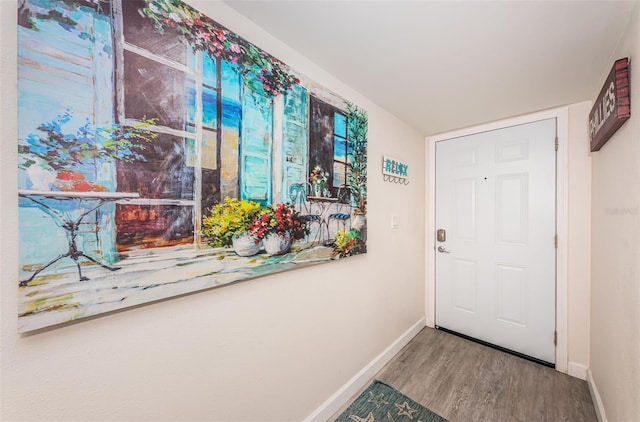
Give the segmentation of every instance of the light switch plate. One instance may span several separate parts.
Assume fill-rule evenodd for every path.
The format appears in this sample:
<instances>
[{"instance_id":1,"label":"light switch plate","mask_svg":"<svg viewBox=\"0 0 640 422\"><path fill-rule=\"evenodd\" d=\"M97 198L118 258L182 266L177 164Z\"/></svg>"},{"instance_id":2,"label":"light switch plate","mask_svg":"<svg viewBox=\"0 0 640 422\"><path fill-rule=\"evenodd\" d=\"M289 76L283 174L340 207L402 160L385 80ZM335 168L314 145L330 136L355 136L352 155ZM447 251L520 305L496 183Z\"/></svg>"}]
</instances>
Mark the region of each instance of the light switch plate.
<instances>
[{"instance_id":1,"label":"light switch plate","mask_svg":"<svg viewBox=\"0 0 640 422\"><path fill-rule=\"evenodd\" d=\"M394 229L398 229L399 225L398 220L398 216L396 215L392 215L391 218L391 228Z\"/></svg>"}]
</instances>

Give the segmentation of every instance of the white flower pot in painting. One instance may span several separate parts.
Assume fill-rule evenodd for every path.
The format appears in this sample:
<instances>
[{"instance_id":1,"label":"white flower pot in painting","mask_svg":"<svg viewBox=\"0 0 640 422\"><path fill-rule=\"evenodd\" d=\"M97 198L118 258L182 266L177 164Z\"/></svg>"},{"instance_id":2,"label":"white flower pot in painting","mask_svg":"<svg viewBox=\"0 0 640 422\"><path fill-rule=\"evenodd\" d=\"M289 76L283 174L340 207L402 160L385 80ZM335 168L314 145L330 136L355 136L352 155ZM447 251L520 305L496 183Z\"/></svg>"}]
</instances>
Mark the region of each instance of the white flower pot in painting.
<instances>
[{"instance_id":1,"label":"white flower pot in painting","mask_svg":"<svg viewBox=\"0 0 640 422\"><path fill-rule=\"evenodd\" d=\"M268 255L278 255L288 253L291 249L293 239L288 231L283 234L272 233L266 236L263 240L263 244L265 251Z\"/></svg>"},{"instance_id":2,"label":"white flower pot in painting","mask_svg":"<svg viewBox=\"0 0 640 422\"><path fill-rule=\"evenodd\" d=\"M247 233L244 233L240 235L234 235L232 239L233 248L236 254L243 257L250 256L254 255L258 253L262 247L262 242L257 240L251 236Z\"/></svg>"}]
</instances>

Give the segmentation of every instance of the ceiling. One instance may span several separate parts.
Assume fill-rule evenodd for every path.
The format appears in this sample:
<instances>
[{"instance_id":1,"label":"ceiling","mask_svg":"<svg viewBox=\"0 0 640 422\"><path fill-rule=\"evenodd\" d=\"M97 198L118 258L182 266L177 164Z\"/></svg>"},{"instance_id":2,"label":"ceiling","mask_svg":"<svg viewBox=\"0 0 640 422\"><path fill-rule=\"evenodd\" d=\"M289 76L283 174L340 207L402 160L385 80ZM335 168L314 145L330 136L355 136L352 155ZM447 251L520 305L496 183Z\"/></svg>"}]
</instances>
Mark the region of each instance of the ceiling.
<instances>
[{"instance_id":1,"label":"ceiling","mask_svg":"<svg viewBox=\"0 0 640 422\"><path fill-rule=\"evenodd\" d=\"M616 57L612 55L628 21L632 8L639 1L417 1L239 0L226 0L227 4L356 90L426 135L433 134L595 98Z\"/></svg>"}]
</instances>

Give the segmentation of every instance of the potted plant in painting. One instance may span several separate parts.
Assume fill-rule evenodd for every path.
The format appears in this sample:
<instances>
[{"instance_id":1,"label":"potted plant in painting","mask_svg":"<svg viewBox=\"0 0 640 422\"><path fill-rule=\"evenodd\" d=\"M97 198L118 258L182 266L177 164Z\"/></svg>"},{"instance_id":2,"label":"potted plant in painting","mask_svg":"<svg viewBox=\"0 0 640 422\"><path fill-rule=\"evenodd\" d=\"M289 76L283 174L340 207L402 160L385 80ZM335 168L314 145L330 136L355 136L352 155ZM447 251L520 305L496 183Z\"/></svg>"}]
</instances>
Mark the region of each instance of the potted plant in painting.
<instances>
[{"instance_id":1,"label":"potted plant in painting","mask_svg":"<svg viewBox=\"0 0 640 422\"><path fill-rule=\"evenodd\" d=\"M354 228L347 230L340 230L336 232L335 239L335 245L333 253L334 258L346 257L359 254L364 253L366 247L360 231Z\"/></svg>"},{"instance_id":2,"label":"potted plant in painting","mask_svg":"<svg viewBox=\"0 0 640 422\"><path fill-rule=\"evenodd\" d=\"M270 205L254 218L250 228L250 232L255 238L262 239L266 254L272 255L278 255L286 253L290 251L293 241L302 239L309 234L309 229L304 218L296 211L293 205L281 203L275 206Z\"/></svg>"},{"instance_id":3,"label":"potted plant in painting","mask_svg":"<svg viewBox=\"0 0 640 422\"><path fill-rule=\"evenodd\" d=\"M323 190L326 183L328 179L328 173L322 169L320 165L314 167L310 174L309 179L309 183L310 181L313 191L313 195L317 197L323 196Z\"/></svg>"},{"instance_id":4,"label":"potted plant in painting","mask_svg":"<svg viewBox=\"0 0 640 422\"><path fill-rule=\"evenodd\" d=\"M137 160L144 161L144 157L139 153L145 148L145 144L159 136L146 128L155 123L154 119L143 119L139 124L132 126L113 125L108 127L94 128L88 120L74 132L63 133L63 127L71 122L74 114L69 110L50 121L40 124L37 128L37 133L30 134L24 139L19 139L18 150L20 156L19 167L28 171L55 172L54 189L65 191L105 191L104 187L94 182L85 180L85 175L78 170L94 167L95 174L99 164L119 160L130 162ZM43 189L49 189L51 186L39 186Z\"/></svg>"},{"instance_id":5,"label":"potted plant in painting","mask_svg":"<svg viewBox=\"0 0 640 422\"><path fill-rule=\"evenodd\" d=\"M238 256L249 256L257 254L260 250L262 246L261 239L255 236L250 233L250 227L256 216L259 215L262 209L259 203L245 200L239 200L235 198L225 198L223 202L213 206L209 215L203 218L203 227L202 232L204 236L210 237L210 244L214 247L232 247Z\"/></svg>"},{"instance_id":6,"label":"potted plant in painting","mask_svg":"<svg viewBox=\"0 0 640 422\"><path fill-rule=\"evenodd\" d=\"M366 241L366 217L367 193L366 189L367 171L367 142L368 120L366 113L362 110L350 103L346 103L346 114L348 121L348 151L350 166L348 173L348 178L351 191L351 200L354 207L354 217L352 222L352 226L360 231L364 241Z\"/></svg>"}]
</instances>

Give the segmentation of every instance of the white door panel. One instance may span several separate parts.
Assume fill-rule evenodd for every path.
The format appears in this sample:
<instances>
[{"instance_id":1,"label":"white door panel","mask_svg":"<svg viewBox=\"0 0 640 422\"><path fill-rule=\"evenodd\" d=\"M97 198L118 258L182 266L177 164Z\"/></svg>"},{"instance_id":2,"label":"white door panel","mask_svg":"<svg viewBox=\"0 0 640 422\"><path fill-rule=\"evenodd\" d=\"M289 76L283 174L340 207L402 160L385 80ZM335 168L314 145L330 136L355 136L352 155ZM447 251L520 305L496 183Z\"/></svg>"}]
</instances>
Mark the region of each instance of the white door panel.
<instances>
[{"instance_id":1,"label":"white door panel","mask_svg":"<svg viewBox=\"0 0 640 422\"><path fill-rule=\"evenodd\" d=\"M444 248L443 252L436 252L436 325L551 363L555 362L554 330L555 322L555 119L543 121L437 142L436 147L436 228L446 230L446 242L436 242L436 247Z\"/></svg>"}]
</instances>

